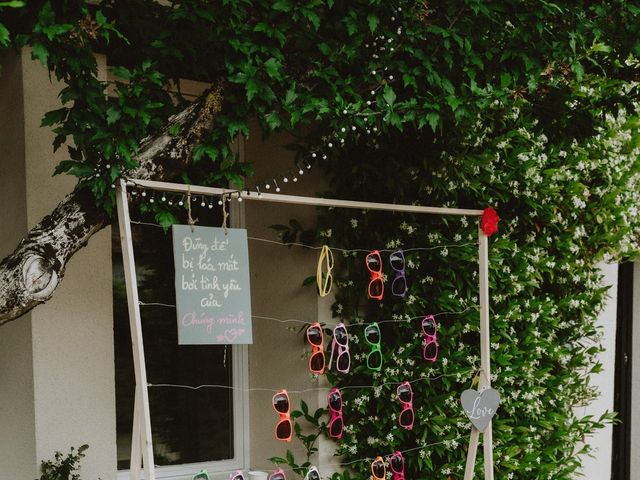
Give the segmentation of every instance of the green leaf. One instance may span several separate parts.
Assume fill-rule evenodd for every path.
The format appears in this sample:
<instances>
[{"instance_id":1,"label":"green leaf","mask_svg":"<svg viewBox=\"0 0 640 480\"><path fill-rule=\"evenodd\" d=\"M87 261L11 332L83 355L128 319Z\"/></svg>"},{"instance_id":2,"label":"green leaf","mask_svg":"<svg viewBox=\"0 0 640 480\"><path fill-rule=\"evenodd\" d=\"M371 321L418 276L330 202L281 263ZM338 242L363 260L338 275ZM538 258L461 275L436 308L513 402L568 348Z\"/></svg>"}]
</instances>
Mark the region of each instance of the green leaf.
<instances>
[{"instance_id":1,"label":"green leaf","mask_svg":"<svg viewBox=\"0 0 640 480\"><path fill-rule=\"evenodd\" d=\"M247 100L250 102L255 96L258 92L258 86L256 80L252 78L249 78L245 84Z\"/></svg>"},{"instance_id":2,"label":"green leaf","mask_svg":"<svg viewBox=\"0 0 640 480\"><path fill-rule=\"evenodd\" d=\"M107 125L111 125L115 123L121 118L121 114L122 112L118 109L114 107L109 107L106 112L107 116Z\"/></svg>"},{"instance_id":3,"label":"green leaf","mask_svg":"<svg viewBox=\"0 0 640 480\"><path fill-rule=\"evenodd\" d=\"M47 65L48 55L49 57L49 52L47 48L43 44L39 42L35 42L32 46L32 58L40 61L43 65Z\"/></svg>"},{"instance_id":4,"label":"green leaf","mask_svg":"<svg viewBox=\"0 0 640 480\"><path fill-rule=\"evenodd\" d=\"M367 21L369 28L369 29L372 33L375 32L378 26L380 21L378 17L377 16L373 14L369 14L368 16L367 14Z\"/></svg>"},{"instance_id":5,"label":"green leaf","mask_svg":"<svg viewBox=\"0 0 640 480\"><path fill-rule=\"evenodd\" d=\"M1 23L0 24L0 46L7 46L9 43L10 38L10 34L7 28Z\"/></svg>"},{"instance_id":6,"label":"green leaf","mask_svg":"<svg viewBox=\"0 0 640 480\"><path fill-rule=\"evenodd\" d=\"M275 57L270 57L264 64L265 71L267 72L268 76L272 78L277 79L281 78L280 70L281 68L281 63Z\"/></svg>"},{"instance_id":7,"label":"green leaf","mask_svg":"<svg viewBox=\"0 0 640 480\"><path fill-rule=\"evenodd\" d=\"M389 106L393 106L395 102L396 98L396 94L391 86L387 84L384 88L383 97L386 102Z\"/></svg>"},{"instance_id":8,"label":"green leaf","mask_svg":"<svg viewBox=\"0 0 640 480\"><path fill-rule=\"evenodd\" d=\"M435 112L429 112L426 116L427 121L428 123L431 127L434 132L436 131L439 124L440 118L440 117L439 113Z\"/></svg>"}]
</instances>

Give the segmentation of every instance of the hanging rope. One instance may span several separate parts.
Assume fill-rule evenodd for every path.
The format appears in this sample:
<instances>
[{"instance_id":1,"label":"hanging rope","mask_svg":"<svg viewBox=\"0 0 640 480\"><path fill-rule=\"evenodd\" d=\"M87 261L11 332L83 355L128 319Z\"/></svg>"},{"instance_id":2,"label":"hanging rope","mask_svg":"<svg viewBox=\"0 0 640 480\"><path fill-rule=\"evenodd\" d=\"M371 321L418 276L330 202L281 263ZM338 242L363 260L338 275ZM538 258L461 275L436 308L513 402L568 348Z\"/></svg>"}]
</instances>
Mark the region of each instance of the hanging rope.
<instances>
[{"instance_id":1,"label":"hanging rope","mask_svg":"<svg viewBox=\"0 0 640 480\"><path fill-rule=\"evenodd\" d=\"M192 218L191 205L191 192L190 185L188 186L187 197L187 203L188 219L188 223L191 228L192 234L194 230L194 226L198 219L193 220L195 219Z\"/></svg>"},{"instance_id":2,"label":"hanging rope","mask_svg":"<svg viewBox=\"0 0 640 480\"><path fill-rule=\"evenodd\" d=\"M225 235L227 235L227 220L229 215L226 208L226 199L224 194L221 196L222 206L223 217L222 222L222 227L224 231Z\"/></svg>"}]
</instances>

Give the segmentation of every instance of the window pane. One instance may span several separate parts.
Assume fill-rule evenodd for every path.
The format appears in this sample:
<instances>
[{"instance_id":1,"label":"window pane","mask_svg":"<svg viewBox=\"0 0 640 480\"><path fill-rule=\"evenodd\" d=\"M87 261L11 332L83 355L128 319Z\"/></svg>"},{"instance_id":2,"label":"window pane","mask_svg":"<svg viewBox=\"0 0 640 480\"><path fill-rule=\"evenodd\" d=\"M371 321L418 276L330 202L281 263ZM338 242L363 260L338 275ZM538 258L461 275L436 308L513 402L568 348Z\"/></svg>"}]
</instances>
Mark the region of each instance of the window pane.
<instances>
[{"instance_id":1,"label":"window pane","mask_svg":"<svg viewBox=\"0 0 640 480\"><path fill-rule=\"evenodd\" d=\"M203 388L196 390L174 387L150 387L149 393L154 452L156 465L167 465L228 459L233 457L233 418L232 391L228 388ZM153 384L200 385L232 386L232 347L200 345L178 345L175 307L142 305L141 313L148 382ZM116 221L112 230L114 319L118 469L129 469L134 399L134 374L128 313L118 226ZM132 224L132 228L140 302L175 305L173 256L170 230L166 234L162 228ZM211 211L206 211L199 218L212 218ZM146 222L154 222L152 218L142 218Z\"/></svg>"}]
</instances>

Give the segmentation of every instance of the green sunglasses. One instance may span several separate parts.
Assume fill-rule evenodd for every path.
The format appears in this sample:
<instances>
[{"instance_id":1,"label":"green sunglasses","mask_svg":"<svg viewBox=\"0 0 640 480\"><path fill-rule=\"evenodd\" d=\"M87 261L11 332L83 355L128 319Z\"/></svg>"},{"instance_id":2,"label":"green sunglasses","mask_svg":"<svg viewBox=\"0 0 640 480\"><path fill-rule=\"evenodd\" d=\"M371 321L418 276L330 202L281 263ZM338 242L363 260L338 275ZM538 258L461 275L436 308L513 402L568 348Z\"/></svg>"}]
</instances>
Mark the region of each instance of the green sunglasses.
<instances>
[{"instance_id":1,"label":"green sunglasses","mask_svg":"<svg viewBox=\"0 0 640 480\"><path fill-rule=\"evenodd\" d=\"M376 371L380 371L382 367L381 338L381 334L380 329L377 323L372 323L365 328L365 339L371 346L371 350L367 357L367 367L371 370Z\"/></svg>"}]
</instances>

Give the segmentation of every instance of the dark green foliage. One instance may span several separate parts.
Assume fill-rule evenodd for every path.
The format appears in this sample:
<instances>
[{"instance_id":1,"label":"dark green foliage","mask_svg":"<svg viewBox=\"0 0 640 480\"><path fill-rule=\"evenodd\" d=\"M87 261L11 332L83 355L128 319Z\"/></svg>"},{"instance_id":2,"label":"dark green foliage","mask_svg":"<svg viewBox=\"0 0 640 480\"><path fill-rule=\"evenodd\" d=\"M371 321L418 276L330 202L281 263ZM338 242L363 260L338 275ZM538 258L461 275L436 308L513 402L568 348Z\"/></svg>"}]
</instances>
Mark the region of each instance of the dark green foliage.
<instances>
[{"instance_id":1,"label":"dark green foliage","mask_svg":"<svg viewBox=\"0 0 640 480\"><path fill-rule=\"evenodd\" d=\"M113 180L135 165L132 159L140 138L155 132L178 107L164 89L168 81L185 77L224 85L224 105L207 140L194 149L194 165L182 178L195 183L241 183L252 167L238 163L229 145L238 134L248 135L250 119L257 119L265 133L278 129L292 132L299 158L326 166L332 178L330 195L362 200L482 208L493 205L504 220L490 247L493 369L505 402L495 422L497 478L568 479L577 471L582 439L608 419L579 418L575 409L595 396L587 376L600 368L594 357L600 348L594 320L606 295L595 262L636 256L638 234L638 73L640 66L640 8L625 0L586 2L493 1L265 0L184 1L164 7L152 0L106 1L96 6L69 0L31 4L3 22L64 84L61 109L48 113L43 122L57 132L56 147L69 138L75 145L57 171L72 174L95 193L97 205L111 209ZM384 370L372 377L361 355L350 375L330 378L338 384L398 382L422 374L438 379L415 383L416 428L410 433L396 427L394 390L385 386L370 392L348 391L344 394L347 435L337 449L348 461L434 443L428 449L407 455L407 478L460 477L468 428L456 400L478 366L478 344L476 219L379 214L333 210L320 219L321 241L346 248L433 248L407 253L410 294L404 302L388 298L380 305L364 298L367 276L361 256L339 258L334 281L339 288L334 313L349 323L445 312L463 312L438 317L441 358L432 367L420 359L421 336L415 322L382 324ZM106 52L115 74L129 83L117 83L111 98L104 95L106 84L97 78L93 51ZM287 240L310 234L294 225L280 227ZM165 225L177 218L156 205L149 207ZM369 476L367 463L352 464L358 476ZM353 354L365 355L362 339L353 345ZM316 440L307 436L303 441L309 452Z\"/></svg>"},{"instance_id":2,"label":"dark green foliage","mask_svg":"<svg viewBox=\"0 0 640 480\"><path fill-rule=\"evenodd\" d=\"M38 480L79 480L80 476L77 472L80 467L80 461L85 456L84 452L88 449L88 445L84 444L76 449L72 446L69 453L64 455L60 452L55 452L54 460L42 460L41 467L42 474Z\"/></svg>"}]
</instances>

